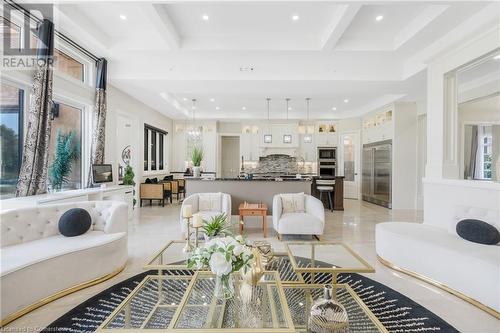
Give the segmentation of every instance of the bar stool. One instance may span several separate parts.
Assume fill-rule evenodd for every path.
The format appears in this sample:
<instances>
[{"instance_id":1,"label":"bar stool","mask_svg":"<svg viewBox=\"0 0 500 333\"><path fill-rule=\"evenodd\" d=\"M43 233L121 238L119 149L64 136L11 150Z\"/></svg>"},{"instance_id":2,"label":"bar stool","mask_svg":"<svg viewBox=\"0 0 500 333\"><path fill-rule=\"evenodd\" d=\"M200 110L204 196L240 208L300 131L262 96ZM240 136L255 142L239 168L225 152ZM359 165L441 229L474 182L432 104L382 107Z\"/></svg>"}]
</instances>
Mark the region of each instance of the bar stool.
<instances>
[{"instance_id":1,"label":"bar stool","mask_svg":"<svg viewBox=\"0 0 500 333\"><path fill-rule=\"evenodd\" d=\"M319 199L321 201L322 201L323 193L325 193L328 195L329 209L331 211L333 211L333 206L332 197L334 189L335 181L336 180L317 180L316 183L316 189L320 192Z\"/></svg>"}]
</instances>

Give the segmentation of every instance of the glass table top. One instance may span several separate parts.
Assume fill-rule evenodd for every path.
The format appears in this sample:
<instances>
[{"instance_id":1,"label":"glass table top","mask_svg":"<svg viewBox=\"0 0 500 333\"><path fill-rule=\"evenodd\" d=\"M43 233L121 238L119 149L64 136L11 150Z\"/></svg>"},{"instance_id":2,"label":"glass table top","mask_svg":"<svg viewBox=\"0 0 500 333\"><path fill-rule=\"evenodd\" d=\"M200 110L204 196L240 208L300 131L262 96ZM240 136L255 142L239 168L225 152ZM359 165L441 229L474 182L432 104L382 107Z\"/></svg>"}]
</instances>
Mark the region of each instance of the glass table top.
<instances>
[{"instance_id":1,"label":"glass table top","mask_svg":"<svg viewBox=\"0 0 500 333\"><path fill-rule=\"evenodd\" d=\"M337 284L333 286L333 299L345 307L347 313L349 325L345 332L353 333L380 332L388 332L380 322L366 306L354 291L346 284ZM324 285L307 285L283 285L283 289L288 305L296 332L307 332L307 326L309 319L311 306L323 297L323 293Z\"/></svg>"},{"instance_id":2,"label":"glass table top","mask_svg":"<svg viewBox=\"0 0 500 333\"><path fill-rule=\"evenodd\" d=\"M375 271L373 267L346 245L342 243L326 242L286 242L285 246L294 270L298 272L309 273L321 272L336 273L370 273ZM320 266L316 265L316 261L329 264L329 266ZM297 260L300 258L302 265L297 265Z\"/></svg>"},{"instance_id":3,"label":"glass table top","mask_svg":"<svg viewBox=\"0 0 500 333\"><path fill-rule=\"evenodd\" d=\"M213 275L207 272L201 272L196 275L194 282L189 289L179 315L173 326L174 329L197 329L205 331L213 330L218 332L222 330L232 331L236 329L240 330L259 331L279 330L281 332L295 332L279 280L275 272L266 273L258 284L249 290L249 298L245 303L243 300L245 292L244 287L241 282L239 273L235 275L235 297L227 300L222 300L214 297L215 279Z\"/></svg>"},{"instance_id":4,"label":"glass table top","mask_svg":"<svg viewBox=\"0 0 500 333\"><path fill-rule=\"evenodd\" d=\"M184 253L183 250L187 241L175 240L173 241L169 241L166 245L150 259L144 267L144 269L187 269L187 261L190 256L190 253ZM199 242L199 246L203 245L204 242L200 240ZM195 246L194 245L194 241L190 242Z\"/></svg>"},{"instance_id":5,"label":"glass table top","mask_svg":"<svg viewBox=\"0 0 500 333\"><path fill-rule=\"evenodd\" d=\"M215 276L209 272L198 272L191 276L175 276L171 275L155 276L147 276L110 316L103 323L97 331L113 329L118 330L131 331L146 329L159 329L171 331L192 331L215 332L226 331L231 332L235 330L239 332L295 332L291 316L279 278L276 272L267 272L249 295L250 299L244 303L242 299L244 294L239 274L235 274L235 297L228 300L222 300L215 297L214 292L216 280Z\"/></svg>"}]
</instances>

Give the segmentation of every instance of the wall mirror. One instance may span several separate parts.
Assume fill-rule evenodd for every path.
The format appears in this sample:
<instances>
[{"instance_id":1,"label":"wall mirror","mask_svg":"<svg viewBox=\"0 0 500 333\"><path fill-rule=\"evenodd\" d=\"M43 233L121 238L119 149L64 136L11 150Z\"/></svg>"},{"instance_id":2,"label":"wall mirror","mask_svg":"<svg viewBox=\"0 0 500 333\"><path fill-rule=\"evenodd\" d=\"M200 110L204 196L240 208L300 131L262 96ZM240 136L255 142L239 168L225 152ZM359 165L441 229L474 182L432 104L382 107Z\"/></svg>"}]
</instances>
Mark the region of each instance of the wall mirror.
<instances>
[{"instance_id":1,"label":"wall mirror","mask_svg":"<svg viewBox=\"0 0 500 333\"><path fill-rule=\"evenodd\" d=\"M455 147L450 147L450 142L447 142L447 150L453 152L456 167L455 178L474 180L481 180L500 181L500 48L494 52L490 53L471 63L466 65L447 75L447 103L453 103L452 107L448 106L447 111L448 130L446 134L455 138L451 141Z\"/></svg>"}]
</instances>

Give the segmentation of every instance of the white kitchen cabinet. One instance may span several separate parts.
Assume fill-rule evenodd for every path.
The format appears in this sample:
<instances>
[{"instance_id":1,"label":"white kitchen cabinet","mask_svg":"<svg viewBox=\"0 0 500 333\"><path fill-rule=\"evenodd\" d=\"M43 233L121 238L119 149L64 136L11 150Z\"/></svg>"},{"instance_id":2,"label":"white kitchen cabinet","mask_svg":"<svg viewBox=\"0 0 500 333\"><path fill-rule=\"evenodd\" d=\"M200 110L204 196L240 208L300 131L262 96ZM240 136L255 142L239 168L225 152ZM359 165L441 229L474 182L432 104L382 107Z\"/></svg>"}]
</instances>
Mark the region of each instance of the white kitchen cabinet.
<instances>
[{"instance_id":1,"label":"white kitchen cabinet","mask_svg":"<svg viewBox=\"0 0 500 333\"><path fill-rule=\"evenodd\" d=\"M307 162L316 162L317 158L317 149L315 137L314 135L309 135L311 138L311 142L304 142L304 137L308 136L307 135L301 134L300 136L299 134L300 140L300 146L299 153L300 157L304 159Z\"/></svg>"},{"instance_id":2,"label":"white kitchen cabinet","mask_svg":"<svg viewBox=\"0 0 500 333\"><path fill-rule=\"evenodd\" d=\"M239 157L243 156L245 161L258 161L260 156L260 137L259 133L242 133L240 137L240 155Z\"/></svg>"},{"instance_id":3,"label":"white kitchen cabinet","mask_svg":"<svg viewBox=\"0 0 500 333\"><path fill-rule=\"evenodd\" d=\"M335 134L331 133L318 133L320 134L316 134L315 139L316 137L316 144L318 147L325 146L337 146L338 144L338 137L336 133Z\"/></svg>"}]
</instances>

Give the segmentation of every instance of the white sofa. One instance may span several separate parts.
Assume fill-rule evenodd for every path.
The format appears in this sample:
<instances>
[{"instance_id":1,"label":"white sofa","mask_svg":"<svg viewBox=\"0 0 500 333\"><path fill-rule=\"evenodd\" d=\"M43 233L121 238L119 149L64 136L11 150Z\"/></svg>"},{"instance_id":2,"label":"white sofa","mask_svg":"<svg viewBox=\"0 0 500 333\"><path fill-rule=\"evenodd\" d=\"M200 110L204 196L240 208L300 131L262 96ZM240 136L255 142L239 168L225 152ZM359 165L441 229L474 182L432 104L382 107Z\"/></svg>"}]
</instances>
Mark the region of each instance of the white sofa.
<instances>
[{"instance_id":1,"label":"white sofa","mask_svg":"<svg viewBox=\"0 0 500 333\"><path fill-rule=\"evenodd\" d=\"M189 196L184 199L182 205L180 213L180 219L181 229L184 235L187 231L186 221L183 217L183 209L185 205L192 205L192 213L200 213L204 220L208 220L212 217L223 213L226 214L227 220L230 224L231 216L231 195L224 193L218 192L216 193L196 193ZM204 196L212 196L213 200L212 204L210 209L200 209L200 194Z\"/></svg>"},{"instance_id":2,"label":"white sofa","mask_svg":"<svg viewBox=\"0 0 500 333\"><path fill-rule=\"evenodd\" d=\"M273 196L273 227L278 234L279 239L284 234L289 234L310 235L319 236L323 234L324 230L325 220L324 207L321 201L310 195L304 193L305 207L305 211L301 213L283 213L282 196L280 194Z\"/></svg>"},{"instance_id":3,"label":"white sofa","mask_svg":"<svg viewBox=\"0 0 500 333\"><path fill-rule=\"evenodd\" d=\"M115 201L93 201L88 202L68 203L54 205L47 205L9 210L0 213L1 236L1 265L0 269L1 301L1 322L2 326L22 315L57 298L101 281L116 274L124 268L127 260L127 204ZM87 233L74 237L65 237L58 232L59 217L68 209L76 207L86 209L92 217L92 226Z\"/></svg>"},{"instance_id":4,"label":"white sofa","mask_svg":"<svg viewBox=\"0 0 500 333\"><path fill-rule=\"evenodd\" d=\"M390 267L407 273L444 289L472 303L486 311L498 317L500 309L500 245L483 245L464 240L455 233L456 224L462 219L471 218L479 219L499 227L498 211L482 209L471 207L457 206L455 210L454 218L446 223L440 221L435 223L429 222L421 224L415 223L393 222L381 223L376 226L376 251L380 261Z\"/></svg>"}]
</instances>

